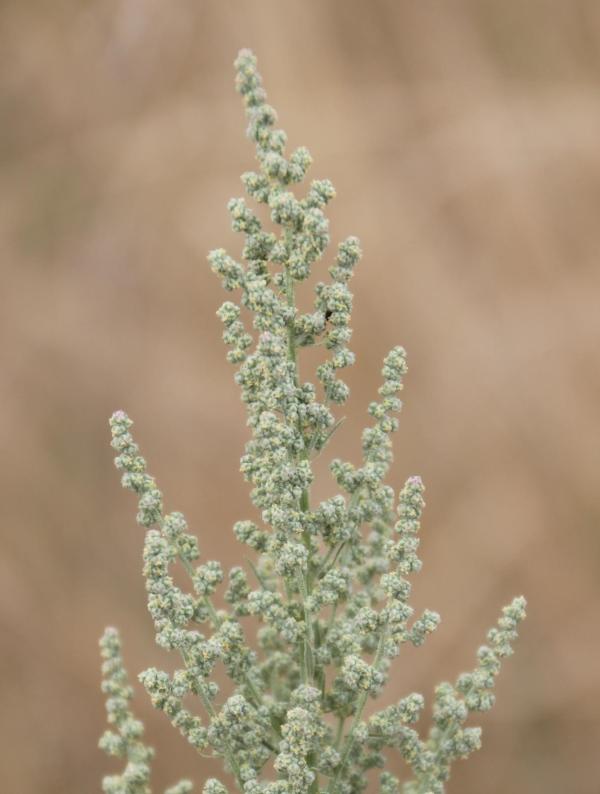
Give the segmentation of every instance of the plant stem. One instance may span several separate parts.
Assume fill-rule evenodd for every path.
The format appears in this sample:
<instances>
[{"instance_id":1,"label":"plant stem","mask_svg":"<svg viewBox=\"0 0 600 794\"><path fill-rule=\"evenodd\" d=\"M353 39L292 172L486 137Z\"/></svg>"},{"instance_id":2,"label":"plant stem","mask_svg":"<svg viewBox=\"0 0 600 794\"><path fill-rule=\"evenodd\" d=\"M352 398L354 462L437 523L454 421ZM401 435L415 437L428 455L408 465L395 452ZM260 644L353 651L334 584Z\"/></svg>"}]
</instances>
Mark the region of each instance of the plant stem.
<instances>
[{"instance_id":1,"label":"plant stem","mask_svg":"<svg viewBox=\"0 0 600 794\"><path fill-rule=\"evenodd\" d=\"M314 637L311 613L306 603L311 591L311 571L313 564L311 557L311 550L312 546L310 537L306 531L303 535L303 542L308 552L307 568L305 573L299 572L297 579L304 614L305 632L301 654L301 670L302 680L305 685L313 683L314 674ZM288 325L288 359L293 365L295 386L299 385L299 379L294 322L294 315ZM294 279L286 269L286 292L288 305L291 309L295 309ZM308 488L302 490L299 502L299 509L303 512L308 512L310 508L310 500ZM297 430L304 443L304 447L299 456L301 460L309 460L311 449L307 447L302 428L299 423ZM314 772L315 776L309 788L310 794L319 794L319 782L318 773ZM314 753L309 753L307 760L309 766L315 766Z\"/></svg>"},{"instance_id":2,"label":"plant stem","mask_svg":"<svg viewBox=\"0 0 600 794\"><path fill-rule=\"evenodd\" d=\"M338 723L335 740L334 745L337 751L338 747L339 749L340 742L342 738L343 730L346 719L340 716L338 719Z\"/></svg>"},{"instance_id":3,"label":"plant stem","mask_svg":"<svg viewBox=\"0 0 600 794\"><path fill-rule=\"evenodd\" d=\"M305 577L302 573L298 573L298 585L303 603L305 626L305 636L303 646L302 666L301 666L303 682L306 685L312 681L314 674L314 661L313 652L314 640L311 614L306 604L308 595Z\"/></svg>"}]
</instances>

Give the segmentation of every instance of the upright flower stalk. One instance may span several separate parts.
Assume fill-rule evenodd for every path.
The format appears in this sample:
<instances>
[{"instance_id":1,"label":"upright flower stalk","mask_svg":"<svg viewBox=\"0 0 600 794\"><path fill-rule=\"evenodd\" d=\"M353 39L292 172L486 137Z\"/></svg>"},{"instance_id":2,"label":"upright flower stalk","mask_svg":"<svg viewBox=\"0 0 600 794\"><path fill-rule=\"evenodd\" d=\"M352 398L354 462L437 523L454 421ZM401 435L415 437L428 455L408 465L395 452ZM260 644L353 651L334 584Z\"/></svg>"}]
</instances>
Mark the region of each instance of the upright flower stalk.
<instances>
[{"instance_id":1,"label":"upright flower stalk","mask_svg":"<svg viewBox=\"0 0 600 794\"><path fill-rule=\"evenodd\" d=\"M228 204L234 230L245 235L240 261L220 248L209 253L210 266L233 296L217 310L252 432L240 464L261 522L243 519L234 524L234 535L254 552L247 571L237 565L226 575L218 561L201 559L197 540L180 512L164 513L163 498L131 433L131 420L120 410L109 420L123 486L138 495L137 522L145 529L144 572L149 607L159 646L179 654L180 667L171 674L151 667L138 677L154 703L200 754L220 757L233 785L246 794L357 794L365 788L365 772L385 764L384 754L399 753L410 770L403 782L384 771L379 778L383 794L439 794L444 791L453 761L465 757L480 745L480 729L464 726L469 714L492 707L492 687L502 659L511 653L519 622L526 616L524 598L513 600L479 652L476 670L436 689L431 733L422 739L415 727L424 708L424 698L415 692L364 719L365 704L382 693L390 664L407 642L419 647L440 622L437 613L428 610L415 618L409 577L420 570L419 533L424 503L424 486L419 477L410 477L397 496L386 480L392 459L391 434L398 428L399 396L407 370L405 349L396 346L384 359L379 399L369 405L370 424L363 432L361 465L334 459L329 466L340 492L314 505L310 499L314 463L342 422L333 413L350 395L340 372L355 362L349 346L352 296L347 285L362 254L356 237L344 240L314 287L312 307L306 314L297 309L297 295L330 246L326 207L336 194L329 180L312 180L300 199L292 188L304 181L312 159L303 146L286 155L286 137L266 96L253 53L243 49L235 62L237 88L245 102L249 136L255 143L259 169L241 175L247 194L259 206L253 209L240 197ZM115 727L101 742L104 749L127 760L124 773L103 780L107 794L150 794L150 751L141 741L142 726L128 711L132 690L126 682L117 632L108 629L102 641L109 722ZM323 351L314 382L302 379L298 363L303 349L312 345ZM232 694L223 698L212 674L221 666L231 681ZM256 641L247 641L244 626L249 615L259 619ZM204 783L204 794L227 794L224 783L212 778ZM173 566L179 565L190 577L188 591L175 584ZM226 609L217 609L211 596L223 587ZM185 779L166 794L186 794L192 787Z\"/></svg>"}]
</instances>

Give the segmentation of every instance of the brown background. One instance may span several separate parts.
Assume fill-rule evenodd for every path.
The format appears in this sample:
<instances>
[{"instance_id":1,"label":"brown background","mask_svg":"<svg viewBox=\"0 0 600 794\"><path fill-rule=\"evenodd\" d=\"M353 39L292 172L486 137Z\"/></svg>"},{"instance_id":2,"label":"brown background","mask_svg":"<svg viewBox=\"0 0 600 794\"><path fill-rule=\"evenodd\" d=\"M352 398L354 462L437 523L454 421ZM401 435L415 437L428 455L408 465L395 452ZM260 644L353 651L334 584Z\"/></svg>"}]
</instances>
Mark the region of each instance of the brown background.
<instances>
[{"instance_id":1,"label":"brown background","mask_svg":"<svg viewBox=\"0 0 600 794\"><path fill-rule=\"evenodd\" d=\"M134 497L120 490L108 443L107 417L121 406L136 419L137 437L166 495L167 508L185 511L207 555L235 563L241 551L231 532L232 521L250 515L238 461L246 436L243 411L224 354L216 310L223 296L205 261L208 249L223 245L238 254L240 242L230 231L225 201L242 192L237 176L254 162L239 99L233 91L231 63L239 46L252 46L292 145L307 144L315 159L312 175L331 178L339 193L331 212L333 240L357 233L366 253L353 284L355 295L353 398L332 453L356 456L367 403L376 392L381 357L395 343L405 344L411 359L392 484L419 472L427 482L428 508L423 531L424 570L415 585L415 603L440 610L444 624L423 649L403 655L390 684L390 698L418 687L429 697L435 682L465 669L502 604L521 591L530 599L529 617L516 656L505 665L495 710L484 717L484 750L455 768L450 793L596 794L599 790L599 580L600 374L598 363L600 264L600 3L571 0L290 2L4 0L0 14L0 144L1 352L2 550L0 565L0 741L2 790L26 794L99 791L101 775L115 767L95 747L104 725L96 642L106 623L122 627L129 670L170 663L154 646L140 574L141 531L134 524ZM154 779L158 791L184 773L200 784L210 770L140 695L137 707L158 750ZM323 462L317 497L333 492Z\"/></svg>"}]
</instances>

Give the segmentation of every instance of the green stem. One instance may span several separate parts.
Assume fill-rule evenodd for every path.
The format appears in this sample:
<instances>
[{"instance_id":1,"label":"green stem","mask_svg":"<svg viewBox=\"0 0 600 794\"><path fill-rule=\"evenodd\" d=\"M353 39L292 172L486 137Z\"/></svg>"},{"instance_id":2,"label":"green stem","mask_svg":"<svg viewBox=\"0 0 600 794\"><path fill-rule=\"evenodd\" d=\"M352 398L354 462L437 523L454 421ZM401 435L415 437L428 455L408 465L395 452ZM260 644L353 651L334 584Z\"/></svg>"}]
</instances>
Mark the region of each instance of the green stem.
<instances>
[{"instance_id":1,"label":"green stem","mask_svg":"<svg viewBox=\"0 0 600 794\"><path fill-rule=\"evenodd\" d=\"M344 727L346 719L342 716L338 717L338 722L335 740L334 745L336 750L339 748L342 737Z\"/></svg>"},{"instance_id":2,"label":"green stem","mask_svg":"<svg viewBox=\"0 0 600 794\"><path fill-rule=\"evenodd\" d=\"M306 574L298 574L298 585L304 613L305 631L301 654L301 663L302 679L305 684L310 683L314 675L313 650L314 641L311 615L306 605L307 599L311 591L310 571L312 562L309 558ZM297 386L299 382L296 341L295 340L294 317L293 315L288 325L288 361L293 365L295 386ZM294 282L292 277L286 269L286 293L288 306L293 310L295 309L295 301ZM309 494L308 489L304 489L299 499L299 507L302 512L307 512L310 508ZM303 538L304 543L309 552L311 547L310 538L305 534ZM308 450L304 449L301 454L301 459L308 459ZM302 436L302 427L297 427L298 432Z\"/></svg>"},{"instance_id":3,"label":"green stem","mask_svg":"<svg viewBox=\"0 0 600 794\"><path fill-rule=\"evenodd\" d=\"M330 549L317 574L317 579L321 579L332 569L336 562L347 541L342 541L337 548L333 547ZM333 554L333 560L331 558Z\"/></svg>"},{"instance_id":4,"label":"green stem","mask_svg":"<svg viewBox=\"0 0 600 794\"><path fill-rule=\"evenodd\" d=\"M328 622L326 627L325 636L328 637L334 623L339 602L336 602L333 606L329 617Z\"/></svg>"},{"instance_id":5,"label":"green stem","mask_svg":"<svg viewBox=\"0 0 600 794\"><path fill-rule=\"evenodd\" d=\"M311 612L307 607L307 599L311 592L311 574L313 567L313 562L311 558L311 540L308 534L304 532L303 541L309 553L307 568L305 573L298 573L298 586L304 612L305 634L300 652L302 680L304 684L312 683L314 676L314 637ZM298 386L299 378L294 323L293 315L288 327L288 360L293 364L295 385ZM288 305L291 309L295 309L294 281L286 269L286 292ZM304 488L299 501L299 509L303 512L308 512L310 508L309 490ZM305 447L299 456L303 460L310 460L310 447L306 447L306 442L300 423L296 429L304 442ZM318 775L315 771L315 777L309 788L310 794L319 794L319 782ZM307 759L308 766L314 766L314 754L310 753Z\"/></svg>"},{"instance_id":6,"label":"green stem","mask_svg":"<svg viewBox=\"0 0 600 794\"><path fill-rule=\"evenodd\" d=\"M310 611L307 607L308 592L305 578L303 574L299 572L298 577L298 585L303 603L305 627L305 635L303 643L302 663L301 667L303 683L307 684L312 681L314 674L314 658L313 653L314 641L312 619Z\"/></svg>"}]
</instances>

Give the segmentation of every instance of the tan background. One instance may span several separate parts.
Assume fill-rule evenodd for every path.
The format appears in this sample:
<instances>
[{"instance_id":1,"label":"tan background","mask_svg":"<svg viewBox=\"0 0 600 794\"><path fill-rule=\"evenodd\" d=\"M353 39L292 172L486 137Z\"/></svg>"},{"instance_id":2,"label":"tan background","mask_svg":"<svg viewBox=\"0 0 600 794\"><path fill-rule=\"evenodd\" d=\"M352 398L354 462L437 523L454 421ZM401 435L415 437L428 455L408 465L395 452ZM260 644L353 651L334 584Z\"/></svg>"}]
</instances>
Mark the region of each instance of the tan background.
<instances>
[{"instance_id":1,"label":"tan background","mask_svg":"<svg viewBox=\"0 0 600 794\"><path fill-rule=\"evenodd\" d=\"M209 248L225 245L237 254L240 242L230 231L225 201L241 192L238 174L252 167L253 154L232 82L231 62L241 45L256 49L270 95L293 145L307 144L316 160L312 175L331 178L339 191L331 213L333 239L357 233L366 254L355 279L353 398L333 454L356 455L367 403L376 392L381 356L396 342L408 347L410 363L393 485L418 472L427 482L428 508L423 531L424 570L415 586L415 604L441 610L443 626L422 650L403 655L390 686L390 698L417 687L429 697L435 682L469 667L486 628L513 594L526 593L531 607L517 655L505 665L496 710L483 717L485 749L454 771L450 793L595 794L599 791L600 373L598 363L600 266L600 4L594 0L287 2L4 0L0 13L0 144L1 352L2 546L0 565L0 741L2 790L26 794L99 791L100 776L114 767L95 747L104 726L96 642L105 624L120 625L130 671L168 662L154 646L140 574L141 531L134 524L134 497L120 490L108 443L107 417L122 406L136 419L137 436L172 509L182 509L198 532L204 552L233 564L241 552L230 531L234 520L248 516L247 489L236 469L247 431L215 312L223 296L204 259ZM200 785L210 770L140 695L138 706L157 751L156 790L186 773ZM325 476L316 495L333 491Z\"/></svg>"}]
</instances>

